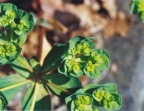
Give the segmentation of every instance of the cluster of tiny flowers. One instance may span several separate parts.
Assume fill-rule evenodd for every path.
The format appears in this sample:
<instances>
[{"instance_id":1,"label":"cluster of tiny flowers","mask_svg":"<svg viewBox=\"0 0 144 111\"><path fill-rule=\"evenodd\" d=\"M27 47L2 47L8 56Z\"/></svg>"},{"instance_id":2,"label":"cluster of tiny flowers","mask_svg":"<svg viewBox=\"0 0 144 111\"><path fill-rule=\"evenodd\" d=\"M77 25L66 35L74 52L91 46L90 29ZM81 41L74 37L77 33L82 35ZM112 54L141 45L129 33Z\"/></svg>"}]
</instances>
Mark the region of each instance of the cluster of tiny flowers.
<instances>
[{"instance_id":1,"label":"cluster of tiny flowers","mask_svg":"<svg viewBox=\"0 0 144 111\"><path fill-rule=\"evenodd\" d=\"M100 103L100 105L101 105L106 109L111 110L115 110L119 108L120 106L120 105L117 100L117 99L120 100L117 98L119 97L114 94L110 92L100 88L100 89L95 90L92 95L94 99Z\"/></svg>"},{"instance_id":2,"label":"cluster of tiny flowers","mask_svg":"<svg viewBox=\"0 0 144 111\"><path fill-rule=\"evenodd\" d=\"M88 95L77 95L74 101L75 109L75 111L82 111L91 110L92 111L92 107L93 101L92 97Z\"/></svg>"},{"instance_id":3,"label":"cluster of tiny flowers","mask_svg":"<svg viewBox=\"0 0 144 111\"><path fill-rule=\"evenodd\" d=\"M82 75L84 74L91 78L101 77L101 73L100 70L103 70L108 67L109 63L109 55L104 50L98 49L94 49L94 43L92 39L88 38L83 39L82 41L78 41L74 46L69 49L69 51L68 55L64 61L65 67L64 66L64 70L60 71L62 70L59 68L60 72L61 72L67 75L68 76L73 76L77 77Z\"/></svg>"},{"instance_id":4,"label":"cluster of tiny flowers","mask_svg":"<svg viewBox=\"0 0 144 111\"><path fill-rule=\"evenodd\" d=\"M92 84L88 85L83 88L82 88L75 92L76 93L66 98L66 104L71 106L71 111L103 111L101 110L105 109L110 111L115 110L121 109L120 108L122 104L122 98L120 94L119 94L115 85L111 83L107 83L102 85L98 84Z\"/></svg>"},{"instance_id":5,"label":"cluster of tiny flowers","mask_svg":"<svg viewBox=\"0 0 144 111\"><path fill-rule=\"evenodd\" d=\"M74 107L74 111L102 111L100 109L96 108L93 107L93 100L92 96L91 96L88 94L83 95L85 94L79 94L77 95L76 95L74 100L73 101Z\"/></svg>"},{"instance_id":6,"label":"cluster of tiny flowers","mask_svg":"<svg viewBox=\"0 0 144 111\"><path fill-rule=\"evenodd\" d=\"M27 19L29 15L30 14L28 14L25 12L19 9L17 9L17 7L9 3L5 3L7 4L1 4L0 7L0 16L1 14L0 21L0 26L1 26L8 29L13 29L13 30L17 35L21 36L29 32L30 29L32 28L30 23L23 19L27 18L25 19ZM23 15L21 14L22 12L23 14Z\"/></svg>"},{"instance_id":7,"label":"cluster of tiny flowers","mask_svg":"<svg viewBox=\"0 0 144 111\"><path fill-rule=\"evenodd\" d=\"M16 59L16 56L18 56L21 50L21 48L16 44L12 42L9 42L1 40L0 43L0 61L1 59L0 63L3 63L4 64L8 62L8 61L12 61L15 57Z\"/></svg>"},{"instance_id":8,"label":"cluster of tiny flowers","mask_svg":"<svg viewBox=\"0 0 144 111\"><path fill-rule=\"evenodd\" d=\"M0 6L0 26L4 28L6 31L6 33L5 33L2 31L0 31L0 64L6 64L10 63L17 58L21 51L21 46L23 42L24 41L26 40L26 36L25 35L30 31L34 24L33 18L31 14L29 14L26 12L20 9L16 9L18 8L14 5L10 3L1 3Z\"/></svg>"}]
</instances>

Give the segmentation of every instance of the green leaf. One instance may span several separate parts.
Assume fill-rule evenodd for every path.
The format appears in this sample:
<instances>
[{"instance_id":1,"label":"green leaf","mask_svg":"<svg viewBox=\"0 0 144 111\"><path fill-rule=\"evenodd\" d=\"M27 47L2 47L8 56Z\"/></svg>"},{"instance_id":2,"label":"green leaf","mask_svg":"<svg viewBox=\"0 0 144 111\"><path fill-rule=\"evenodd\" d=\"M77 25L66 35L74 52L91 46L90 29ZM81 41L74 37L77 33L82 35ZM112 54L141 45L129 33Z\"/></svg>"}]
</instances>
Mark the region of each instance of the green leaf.
<instances>
[{"instance_id":1,"label":"green leaf","mask_svg":"<svg viewBox=\"0 0 144 111\"><path fill-rule=\"evenodd\" d=\"M25 110L30 110L31 105L33 96L34 89L35 85L35 82L32 82L25 93L22 101L22 109Z\"/></svg>"},{"instance_id":2,"label":"green leaf","mask_svg":"<svg viewBox=\"0 0 144 111\"><path fill-rule=\"evenodd\" d=\"M39 83L32 83L26 92L24 97L23 99L23 103L22 107L23 105L23 110L35 111L36 110L48 111L51 110L51 105L50 94L49 96L48 92L43 84Z\"/></svg>"},{"instance_id":3,"label":"green leaf","mask_svg":"<svg viewBox=\"0 0 144 111\"><path fill-rule=\"evenodd\" d=\"M41 68L40 63L39 63L37 58L35 57L33 57L29 59L29 62L35 72L36 71L38 74L40 69Z\"/></svg>"},{"instance_id":4,"label":"green leaf","mask_svg":"<svg viewBox=\"0 0 144 111\"><path fill-rule=\"evenodd\" d=\"M44 85L39 83L38 85L39 85L37 89L36 101L34 110L38 110L47 111L51 110L51 101L50 96L45 86Z\"/></svg>"},{"instance_id":5,"label":"green leaf","mask_svg":"<svg viewBox=\"0 0 144 111\"><path fill-rule=\"evenodd\" d=\"M45 58L44 61L41 71L42 72L46 72L58 67L60 64L62 60L65 55L65 51L64 53L65 49L65 44L56 44L51 50Z\"/></svg>"},{"instance_id":6,"label":"green leaf","mask_svg":"<svg viewBox=\"0 0 144 111\"><path fill-rule=\"evenodd\" d=\"M27 80L21 76L17 74L15 74L1 78L0 79L0 90L3 94L7 100L8 101L9 101L14 98L14 97L18 92L24 88L24 86L26 86L29 82L30 84L31 80Z\"/></svg>"},{"instance_id":7,"label":"green leaf","mask_svg":"<svg viewBox=\"0 0 144 111\"><path fill-rule=\"evenodd\" d=\"M27 79L23 77L18 74L11 74L11 75L1 78L0 79L0 89L3 88L4 88L11 85L21 82L26 80Z\"/></svg>"},{"instance_id":8,"label":"green leaf","mask_svg":"<svg viewBox=\"0 0 144 111\"><path fill-rule=\"evenodd\" d=\"M65 96L68 94L66 93L74 92L78 89L82 87L82 85L79 79L74 77L68 77L64 75L60 74L49 74L44 77L48 82L48 85L52 92L59 96ZM52 84L49 84L50 83Z\"/></svg>"},{"instance_id":9,"label":"green leaf","mask_svg":"<svg viewBox=\"0 0 144 111\"><path fill-rule=\"evenodd\" d=\"M8 103L8 102L3 94L0 92L0 109L1 111L5 109Z\"/></svg>"},{"instance_id":10,"label":"green leaf","mask_svg":"<svg viewBox=\"0 0 144 111\"><path fill-rule=\"evenodd\" d=\"M25 64L29 64L25 58L23 57L20 58L22 59L17 59L15 60L10 64L12 68L22 76L26 78L32 77L32 75L29 71L24 65ZM25 63L23 64L22 64L23 61ZM22 61L22 62L21 62L21 61Z\"/></svg>"}]
</instances>

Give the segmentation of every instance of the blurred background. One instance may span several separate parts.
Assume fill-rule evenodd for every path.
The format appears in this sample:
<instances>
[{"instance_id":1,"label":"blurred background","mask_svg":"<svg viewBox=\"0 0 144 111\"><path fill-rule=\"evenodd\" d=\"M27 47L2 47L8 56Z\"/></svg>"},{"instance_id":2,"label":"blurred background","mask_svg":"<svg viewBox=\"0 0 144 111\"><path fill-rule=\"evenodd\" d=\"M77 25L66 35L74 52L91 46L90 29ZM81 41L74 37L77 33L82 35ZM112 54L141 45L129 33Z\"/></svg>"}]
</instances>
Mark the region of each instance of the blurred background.
<instances>
[{"instance_id":1,"label":"blurred background","mask_svg":"<svg viewBox=\"0 0 144 111\"><path fill-rule=\"evenodd\" d=\"M92 80L85 77L81 77L83 85L91 83L102 83L111 82L116 84L120 93L123 98L123 103L122 107L120 111L144 111L144 76L143 72L144 66L144 26L136 15L129 15L129 8L131 0L0 0L0 4L6 2L15 4L19 8L23 9L33 14L35 19L35 26L33 30L28 34L28 37L23 47L22 55L29 59L29 58L33 56L37 56L41 64L42 64L45 56L54 44L59 43L65 43L71 38L78 35L89 37L94 37L96 48L100 48L104 49L109 52L110 56L111 63L109 69L104 71L101 78ZM21 106L19 104L22 98L22 95L25 90L24 90L18 94L14 100L10 102L7 108L9 110L19 111ZM67 111L65 105L56 96L52 96L53 111ZM0 66L0 78L14 73L16 72L7 65L4 66Z\"/></svg>"}]
</instances>

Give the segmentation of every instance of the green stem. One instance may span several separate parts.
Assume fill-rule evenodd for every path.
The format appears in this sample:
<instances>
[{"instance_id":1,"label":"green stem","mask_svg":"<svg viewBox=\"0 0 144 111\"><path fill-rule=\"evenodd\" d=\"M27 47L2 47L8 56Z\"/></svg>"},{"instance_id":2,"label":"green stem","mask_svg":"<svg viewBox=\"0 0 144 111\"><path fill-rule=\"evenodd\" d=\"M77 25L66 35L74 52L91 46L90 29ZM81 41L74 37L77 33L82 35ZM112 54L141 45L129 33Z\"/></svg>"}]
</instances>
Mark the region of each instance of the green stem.
<instances>
[{"instance_id":1,"label":"green stem","mask_svg":"<svg viewBox=\"0 0 144 111\"><path fill-rule=\"evenodd\" d=\"M42 77L42 81L46 82L48 86L49 85L55 87L55 88L60 90L65 93L70 94L70 92L62 87L57 85L50 81L48 81L43 78Z\"/></svg>"},{"instance_id":2,"label":"green stem","mask_svg":"<svg viewBox=\"0 0 144 111\"><path fill-rule=\"evenodd\" d=\"M19 62L27 69L32 73L33 73L33 70L30 65L26 62L19 56L18 59Z\"/></svg>"},{"instance_id":3,"label":"green stem","mask_svg":"<svg viewBox=\"0 0 144 111\"><path fill-rule=\"evenodd\" d=\"M36 98L37 94L38 84L36 81L34 92L33 98L31 106L30 111L34 111L35 104L36 100L37 96Z\"/></svg>"}]
</instances>

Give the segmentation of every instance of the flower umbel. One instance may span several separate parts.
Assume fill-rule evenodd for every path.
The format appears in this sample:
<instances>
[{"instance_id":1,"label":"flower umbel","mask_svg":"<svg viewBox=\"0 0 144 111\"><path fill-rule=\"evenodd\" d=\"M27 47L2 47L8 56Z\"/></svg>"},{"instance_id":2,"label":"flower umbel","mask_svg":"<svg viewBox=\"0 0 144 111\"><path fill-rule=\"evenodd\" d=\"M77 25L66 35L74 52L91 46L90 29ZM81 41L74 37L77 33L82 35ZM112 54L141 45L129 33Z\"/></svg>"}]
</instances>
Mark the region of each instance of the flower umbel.
<instances>
[{"instance_id":1,"label":"flower umbel","mask_svg":"<svg viewBox=\"0 0 144 111\"><path fill-rule=\"evenodd\" d=\"M21 51L21 49L16 43L4 41L5 40L0 40L0 61L1 59L0 64L6 64L12 62L16 57L17 59L18 54L19 55Z\"/></svg>"},{"instance_id":2,"label":"flower umbel","mask_svg":"<svg viewBox=\"0 0 144 111\"><path fill-rule=\"evenodd\" d=\"M75 109L74 107L75 111L93 111L93 106L92 108L93 100L91 96L87 94L85 95L80 94L78 95L77 95L74 101Z\"/></svg>"},{"instance_id":3,"label":"flower umbel","mask_svg":"<svg viewBox=\"0 0 144 111\"><path fill-rule=\"evenodd\" d=\"M68 76L73 76L77 77L82 75L86 75L91 78L97 78L101 76L101 74L100 70L103 70L107 68L109 64L109 56L107 52L101 49L94 49L94 42L92 38L86 38L78 36L70 40L67 45L68 45L68 52L61 65L59 68L59 72L64 74ZM64 66L64 67L61 66L65 65Z\"/></svg>"},{"instance_id":4,"label":"flower umbel","mask_svg":"<svg viewBox=\"0 0 144 111\"><path fill-rule=\"evenodd\" d=\"M118 94L111 92L105 90L100 88L100 89L95 90L92 95L94 99L100 103L105 109L110 110L116 110L120 108L121 106L121 102L120 104L121 100L121 96Z\"/></svg>"}]
</instances>

